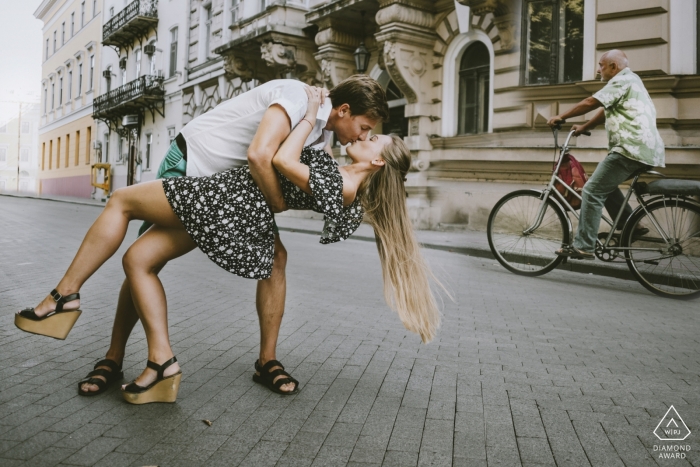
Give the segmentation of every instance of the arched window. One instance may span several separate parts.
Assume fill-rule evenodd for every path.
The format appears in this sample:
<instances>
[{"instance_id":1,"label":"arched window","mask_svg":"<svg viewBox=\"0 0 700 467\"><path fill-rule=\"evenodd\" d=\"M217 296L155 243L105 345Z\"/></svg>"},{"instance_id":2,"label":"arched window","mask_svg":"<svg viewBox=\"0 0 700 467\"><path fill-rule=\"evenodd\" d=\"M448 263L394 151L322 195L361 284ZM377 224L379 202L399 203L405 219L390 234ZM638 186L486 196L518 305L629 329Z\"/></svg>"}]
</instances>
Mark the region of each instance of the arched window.
<instances>
[{"instance_id":1,"label":"arched window","mask_svg":"<svg viewBox=\"0 0 700 467\"><path fill-rule=\"evenodd\" d=\"M459 70L459 96L458 119L458 134L469 134L480 133L488 131L490 83L490 55L486 45L479 41L475 42L467 48L462 57Z\"/></svg>"}]
</instances>

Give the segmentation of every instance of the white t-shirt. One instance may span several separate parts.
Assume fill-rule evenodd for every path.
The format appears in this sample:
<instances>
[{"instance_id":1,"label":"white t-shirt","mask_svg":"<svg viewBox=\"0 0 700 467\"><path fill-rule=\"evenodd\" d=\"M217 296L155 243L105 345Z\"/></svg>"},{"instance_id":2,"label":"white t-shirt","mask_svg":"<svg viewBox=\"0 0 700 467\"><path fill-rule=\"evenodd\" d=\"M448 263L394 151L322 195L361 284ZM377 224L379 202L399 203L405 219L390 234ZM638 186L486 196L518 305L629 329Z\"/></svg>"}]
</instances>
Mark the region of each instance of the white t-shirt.
<instances>
[{"instance_id":1,"label":"white t-shirt","mask_svg":"<svg viewBox=\"0 0 700 467\"><path fill-rule=\"evenodd\" d=\"M283 107L290 119L292 129L299 123L307 111L308 99L304 88L305 84L296 80L287 79L269 81L222 103L210 111L192 120L181 131L187 146L187 166L186 175L191 176L208 176L218 172L246 165L248 148L256 132L266 110L272 105L277 104ZM323 129L327 123L332 106L328 97L323 107L319 108L315 127L307 139L305 145L322 149L329 143L332 132Z\"/></svg>"}]
</instances>

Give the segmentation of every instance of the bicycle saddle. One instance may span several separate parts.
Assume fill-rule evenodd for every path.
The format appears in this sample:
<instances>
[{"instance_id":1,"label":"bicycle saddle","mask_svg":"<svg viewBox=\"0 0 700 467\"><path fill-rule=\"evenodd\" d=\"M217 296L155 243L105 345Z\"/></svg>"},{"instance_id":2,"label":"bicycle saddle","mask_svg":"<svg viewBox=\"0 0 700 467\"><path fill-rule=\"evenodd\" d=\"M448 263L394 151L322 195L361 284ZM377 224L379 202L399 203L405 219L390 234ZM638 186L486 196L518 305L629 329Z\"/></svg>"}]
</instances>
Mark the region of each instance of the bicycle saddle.
<instances>
[{"instance_id":1,"label":"bicycle saddle","mask_svg":"<svg viewBox=\"0 0 700 467\"><path fill-rule=\"evenodd\" d=\"M696 196L700 195L700 181L677 179L662 179L646 183L642 182L637 184L637 191L641 194L662 195L666 194L671 195L675 195Z\"/></svg>"}]
</instances>

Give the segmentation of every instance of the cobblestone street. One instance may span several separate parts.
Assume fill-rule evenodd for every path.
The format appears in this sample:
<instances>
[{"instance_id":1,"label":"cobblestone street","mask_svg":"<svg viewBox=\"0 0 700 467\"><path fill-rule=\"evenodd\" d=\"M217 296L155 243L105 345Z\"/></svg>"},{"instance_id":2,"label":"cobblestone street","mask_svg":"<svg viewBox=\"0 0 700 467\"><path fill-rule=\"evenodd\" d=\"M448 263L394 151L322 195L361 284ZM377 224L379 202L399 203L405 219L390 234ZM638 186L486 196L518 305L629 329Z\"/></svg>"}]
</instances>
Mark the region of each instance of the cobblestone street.
<instances>
[{"instance_id":1,"label":"cobblestone street","mask_svg":"<svg viewBox=\"0 0 700 467\"><path fill-rule=\"evenodd\" d=\"M514 276L492 260L427 249L427 258L456 299L444 298L444 320L438 337L427 346L406 330L383 302L379 257L373 242L354 240L326 246L318 244L318 236L282 231L282 239L289 253L287 305L277 357L302 384L299 395L280 397L252 381L259 340L254 281L239 278L217 267L197 250L171 263L160 275L168 293L171 340L184 374L176 404L128 405L117 388L97 397L79 397L76 385L106 353L118 292L123 276L120 259L129 242L81 289L83 314L65 342L23 333L13 325L13 312L36 304L55 286L101 207L1 196L0 201L0 467L39 466L382 466L700 466L700 344L700 301L673 301L654 296L634 281L557 270L537 279ZM672 404L692 433L683 441L660 441L653 432ZM138 324L124 361L125 379L134 379L146 365L146 341ZM677 445L686 449L674 459L659 459L659 449ZM127 240L135 238L138 225L132 222Z\"/></svg>"}]
</instances>

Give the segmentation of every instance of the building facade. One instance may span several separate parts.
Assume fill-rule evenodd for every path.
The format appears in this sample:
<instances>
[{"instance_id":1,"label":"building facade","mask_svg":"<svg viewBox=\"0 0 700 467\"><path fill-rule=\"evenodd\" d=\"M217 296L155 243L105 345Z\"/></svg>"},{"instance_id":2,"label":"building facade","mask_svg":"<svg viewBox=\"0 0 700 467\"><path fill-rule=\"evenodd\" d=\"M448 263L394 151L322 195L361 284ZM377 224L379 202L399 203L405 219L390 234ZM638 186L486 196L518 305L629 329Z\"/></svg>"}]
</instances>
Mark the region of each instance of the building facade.
<instances>
[{"instance_id":1,"label":"building facade","mask_svg":"<svg viewBox=\"0 0 700 467\"><path fill-rule=\"evenodd\" d=\"M170 144L183 125L181 97L181 86L184 76L188 22L188 4L181 0L137 0L129 2L123 0L104 0L104 22L101 40L105 48L101 67L102 93L95 102L93 117L98 121L98 162L106 165L104 170L109 170L112 178L111 190L132 184L155 179L158 167Z\"/></svg>"},{"instance_id":2,"label":"building facade","mask_svg":"<svg viewBox=\"0 0 700 467\"><path fill-rule=\"evenodd\" d=\"M38 156L39 126L39 117L40 112L38 103L26 102L2 102L3 116L11 113L12 117L0 122L0 192L33 193L37 191L37 181L39 162Z\"/></svg>"},{"instance_id":3,"label":"building facade","mask_svg":"<svg viewBox=\"0 0 700 467\"><path fill-rule=\"evenodd\" d=\"M90 177L95 126L92 116L92 103L99 90L100 83L98 78L101 48L100 41L102 0L44 0L35 12L35 17L43 22L43 56L40 110L41 115L39 134L39 192L43 194L84 197L90 198L93 191Z\"/></svg>"},{"instance_id":4,"label":"building facade","mask_svg":"<svg viewBox=\"0 0 700 467\"><path fill-rule=\"evenodd\" d=\"M177 53L183 53L182 72L163 93L181 102L161 115L156 112L151 133L160 142L183 125L227 99L268 80L283 77L330 88L357 71L355 52L361 44L371 53L366 72L387 88L392 118L375 131L402 135L413 151L414 162L407 185L411 213L418 228L484 228L489 211L499 197L517 187L541 184L551 174L553 140L546 121L604 86L596 77L597 60L606 51L617 47L627 52L632 70L641 75L656 105L660 130L667 146L667 174L700 179L700 132L696 129L700 113L699 100L697 3L692 0L623 0L612 2L600 0L264 0L170 0L166 9L187 14L159 28L158 37L167 50L168 30L178 24ZM573 151L590 172L606 154L607 140L602 127L589 138L578 137ZM152 160L160 162L166 147L161 143ZM138 151L147 151L142 129ZM161 0L157 14L165 14L165 1ZM342 160L343 149L336 147L335 155Z\"/></svg>"}]
</instances>

